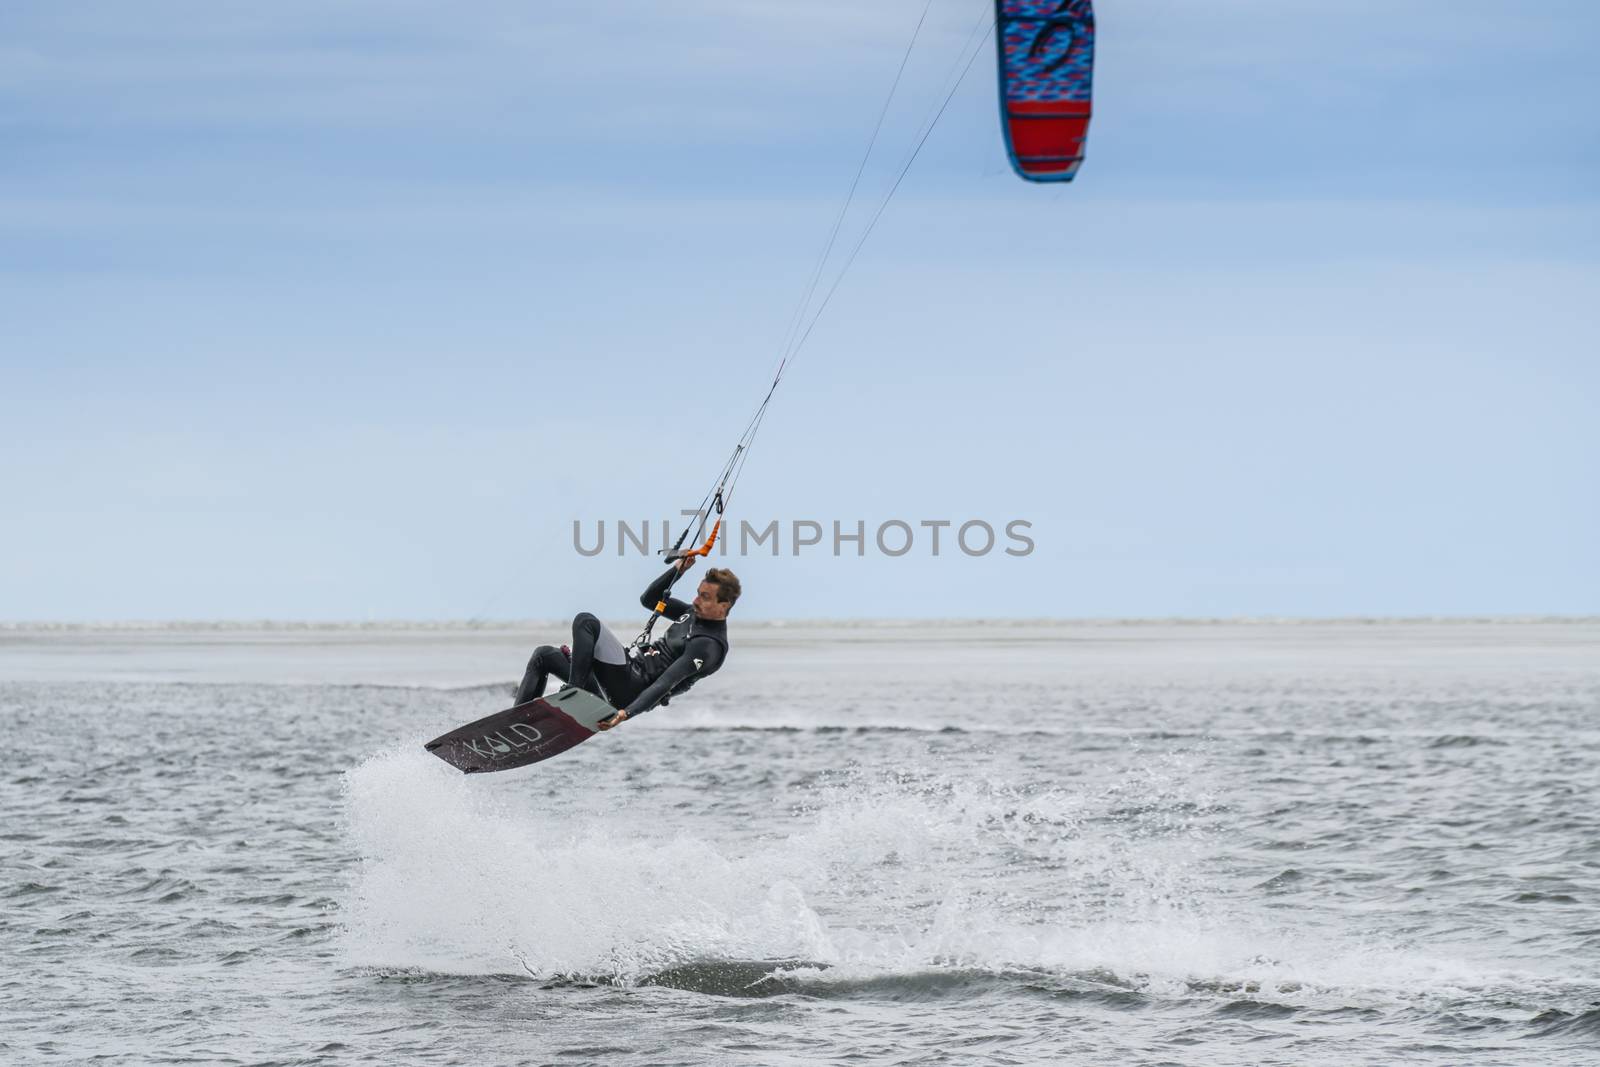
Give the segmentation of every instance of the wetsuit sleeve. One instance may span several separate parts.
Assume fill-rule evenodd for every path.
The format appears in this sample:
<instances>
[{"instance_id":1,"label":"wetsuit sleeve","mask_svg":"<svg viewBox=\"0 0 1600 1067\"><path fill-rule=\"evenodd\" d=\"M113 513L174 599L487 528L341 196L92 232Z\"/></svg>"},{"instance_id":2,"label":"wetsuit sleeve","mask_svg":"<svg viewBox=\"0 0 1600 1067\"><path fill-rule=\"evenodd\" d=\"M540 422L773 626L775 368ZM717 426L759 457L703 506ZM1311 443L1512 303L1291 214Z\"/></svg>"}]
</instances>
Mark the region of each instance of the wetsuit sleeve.
<instances>
[{"instance_id":1,"label":"wetsuit sleeve","mask_svg":"<svg viewBox=\"0 0 1600 1067\"><path fill-rule=\"evenodd\" d=\"M630 718L648 711L669 695L675 687L696 674L713 670L719 666L723 656L722 646L710 637L696 636L689 639L682 654L653 682L623 709Z\"/></svg>"},{"instance_id":2,"label":"wetsuit sleeve","mask_svg":"<svg viewBox=\"0 0 1600 1067\"><path fill-rule=\"evenodd\" d=\"M676 576L676 566L672 566L645 590L640 599L641 604L648 610L654 611L659 602L665 601L664 615L672 619L678 618L692 610L690 605L669 595L667 591Z\"/></svg>"}]
</instances>

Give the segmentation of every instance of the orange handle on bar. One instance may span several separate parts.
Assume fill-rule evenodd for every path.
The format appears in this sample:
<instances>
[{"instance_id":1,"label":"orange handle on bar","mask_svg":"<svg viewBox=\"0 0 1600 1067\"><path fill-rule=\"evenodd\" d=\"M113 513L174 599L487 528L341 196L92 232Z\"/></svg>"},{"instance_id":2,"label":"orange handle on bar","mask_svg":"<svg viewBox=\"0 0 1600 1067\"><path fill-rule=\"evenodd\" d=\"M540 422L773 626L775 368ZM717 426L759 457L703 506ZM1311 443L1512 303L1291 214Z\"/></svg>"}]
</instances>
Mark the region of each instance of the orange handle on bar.
<instances>
[{"instance_id":1,"label":"orange handle on bar","mask_svg":"<svg viewBox=\"0 0 1600 1067\"><path fill-rule=\"evenodd\" d=\"M720 531L721 520L719 517L715 522L710 535L705 543L699 548L686 551L669 553L666 558L668 562L675 562L680 559L686 558L707 556L715 545Z\"/></svg>"}]
</instances>

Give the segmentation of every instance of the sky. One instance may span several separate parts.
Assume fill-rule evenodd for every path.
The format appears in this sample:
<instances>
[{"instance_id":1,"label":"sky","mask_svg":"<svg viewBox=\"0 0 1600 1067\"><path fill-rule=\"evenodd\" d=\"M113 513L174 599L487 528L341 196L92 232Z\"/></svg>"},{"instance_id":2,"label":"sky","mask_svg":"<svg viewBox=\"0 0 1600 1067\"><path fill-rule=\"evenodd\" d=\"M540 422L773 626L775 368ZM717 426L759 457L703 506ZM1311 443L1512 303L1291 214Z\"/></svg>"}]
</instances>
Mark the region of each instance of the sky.
<instances>
[{"instance_id":1,"label":"sky","mask_svg":"<svg viewBox=\"0 0 1600 1067\"><path fill-rule=\"evenodd\" d=\"M698 503L770 382L790 323L926 0L509 1L9 2L0 21L0 621L554 619L581 610L626 617L660 561L616 552L615 523L659 523ZM723 560L744 579L743 618L1422 616L1600 614L1600 112L1600 7L1589 1L1100 0L1094 123L1082 172L1071 186L1030 186L1009 173L999 135L991 40L970 70L785 376L747 463L731 518L780 528L780 544ZM986 0L933 0L840 240L855 243L992 6ZM949 541L969 521L997 530L996 548L970 556ZM873 532L898 521L914 532L903 556L878 551ZM864 555L832 553L832 523L866 532ZM794 522L817 522L824 541L794 550ZM1007 555L1011 522L1022 523L1032 551Z\"/></svg>"}]
</instances>

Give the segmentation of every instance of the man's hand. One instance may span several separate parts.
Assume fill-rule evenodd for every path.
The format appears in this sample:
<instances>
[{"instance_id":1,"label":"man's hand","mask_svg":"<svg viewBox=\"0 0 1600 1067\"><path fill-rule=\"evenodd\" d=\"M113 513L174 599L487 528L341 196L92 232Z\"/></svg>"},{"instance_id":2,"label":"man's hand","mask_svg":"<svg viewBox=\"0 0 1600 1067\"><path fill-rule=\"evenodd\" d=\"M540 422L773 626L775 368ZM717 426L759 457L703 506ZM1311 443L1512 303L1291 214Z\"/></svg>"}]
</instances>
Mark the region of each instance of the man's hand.
<instances>
[{"instance_id":1,"label":"man's hand","mask_svg":"<svg viewBox=\"0 0 1600 1067\"><path fill-rule=\"evenodd\" d=\"M607 731L628 718L626 710L619 710L612 716L597 723L597 728L601 731Z\"/></svg>"},{"instance_id":2,"label":"man's hand","mask_svg":"<svg viewBox=\"0 0 1600 1067\"><path fill-rule=\"evenodd\" d=\"M689 555L680 558L676 563L677 573L681 575L694 566L698 557Z\"/></svg>"}]
</instances>

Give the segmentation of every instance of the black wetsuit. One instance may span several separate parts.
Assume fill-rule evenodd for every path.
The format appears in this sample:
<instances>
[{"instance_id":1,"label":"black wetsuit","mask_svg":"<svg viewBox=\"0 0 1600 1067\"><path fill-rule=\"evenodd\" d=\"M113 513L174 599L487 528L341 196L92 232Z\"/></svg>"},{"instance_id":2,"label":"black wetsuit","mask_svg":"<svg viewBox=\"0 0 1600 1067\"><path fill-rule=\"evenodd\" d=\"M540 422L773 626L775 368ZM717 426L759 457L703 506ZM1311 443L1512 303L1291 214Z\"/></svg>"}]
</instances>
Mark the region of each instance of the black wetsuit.
<instances>
[{"instance_id":1,"label":"black wetsuit","mask_svg":"<svg viewBox=\"0 0 1600 1067\"><path fill-rule=\"evenodd\" d=\"M689 689L699 679L717 671L725 660L729 648L725 621L695 617L691 605L667 595L667 589L676 575L676 568L670 568L641 594L641 603L650 610L664 600L663 616L675 620L661 637L621 663L608 663L594 657L603 630L597 617L583 612L573 620L573 645L570 651L541 645L531 659L515 700L520 704L541 695L549 674L592 690L601 687L611 703L626 711L629 718L643 713Z\"/></svg>"}]
</instances>

